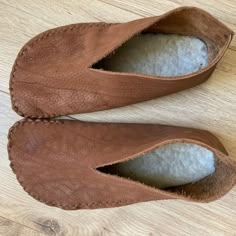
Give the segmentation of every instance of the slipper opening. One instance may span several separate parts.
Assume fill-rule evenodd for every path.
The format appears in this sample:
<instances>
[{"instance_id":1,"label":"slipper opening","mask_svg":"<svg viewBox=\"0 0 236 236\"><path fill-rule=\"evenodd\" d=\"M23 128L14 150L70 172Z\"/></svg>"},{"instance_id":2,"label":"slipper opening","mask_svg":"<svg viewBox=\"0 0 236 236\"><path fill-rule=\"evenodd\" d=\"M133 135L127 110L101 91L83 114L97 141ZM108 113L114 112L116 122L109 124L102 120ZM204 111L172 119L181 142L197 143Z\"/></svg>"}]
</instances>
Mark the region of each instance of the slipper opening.
<instances>
[{"instance_id":1,"label":"slipper opening","mask_svg":"<svg viewBox=\"0 0 236 236\"><path fill-rule=\"evenodd\" d=\"M93 68L116 72L121 72L169 77L184 76L198 71L206 67L218 57L227 47L232 37L233 32L216 19L206 12L197 8L182 8L177 11L173 11L168 14L161 16L157 22L125 42L110 54L93 65Z\"/></svg>"},{"instance_id":2,"label":"slipper opening","mask_svg":"<svg viewBox=\"0 0 236 236\"><path fill-rule=\"evenodd\" d=\"M176 142L159 147L150 152L126 161L97 168L97 170L104 173L121 177L144 184L151 187L171 192L198 201L209 201L217 198L226 192L235 184L236 178L236 168L234 164L226 162L222 162L211 150L196 144Z\"/></svg>"}]
</instances>

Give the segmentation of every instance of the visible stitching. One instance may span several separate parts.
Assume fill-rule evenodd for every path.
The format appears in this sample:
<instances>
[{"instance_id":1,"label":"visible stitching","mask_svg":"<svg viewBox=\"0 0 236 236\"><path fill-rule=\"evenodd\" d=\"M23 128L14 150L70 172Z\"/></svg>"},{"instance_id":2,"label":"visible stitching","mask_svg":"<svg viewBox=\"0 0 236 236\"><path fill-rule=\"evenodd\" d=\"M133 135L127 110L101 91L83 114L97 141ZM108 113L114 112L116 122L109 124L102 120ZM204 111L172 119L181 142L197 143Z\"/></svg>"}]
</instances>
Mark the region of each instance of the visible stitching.
<instances>
[{"instance_id":1,"label":"visible stitching","mask_svg":"<svg viewBox=\"0 0 236 236\"><path fill-rule=\"evenodd\" d=\"M51 201L47 201L42 199L37 195L36 195L29 190L29 189L25 187L23 182L21 178L17 175L16 170L14 166L14 162L11 153L12 142L13 136L17 129L18 129L26 124L30 124L34 125L40 123L47 124L64 124L64 121L60 120L43 120L39 119L35 120L28 119L24 119L15 123L10 129L8 135L9 142L8 143L8 151L9 155L10 165L18 181L26 192L33 197L39 201L47 204L53 206L60 207L64 209L77 209L81 207L89 207L89 206L93 207L100 206L106 206L112 204L126 204L134 202L132 201L134 200L129 200L109 201L92 202L88 203L79 203L74 205L58 204L57 202ZM142 200L136 200L138 202Z\"/></svg>"},{"instance_id":2,"label":"visible stitching","mask_svg":"<svg viewBox=\"0 0 236 236\"><path fill-rule=\"evenodd\" d=\"M37 36L31 41L31 47L32 46L37 42L43 39L47 38L52 35L61 32L66 32L71 31L74 29L79 28L81 29L94 27L101 26L103 27L109 25L115 25L120 23L109 23L99 22L95 22L93 23L82 23L71 25L59 27L58 28L47 31ZM39 118L51 118L51 117L63 115L64 114L45 114L45 113L40 116L28 115L28 116L24 114L24 113L20 111L15 98L14 96L13 87L16 69L17 69L17 64L20 59L24 53L24 50L28 51L27 50L26 46L28 46L28 42L18 55L15 63L12 70L10 85L10 89L12 100L13 105L13 109L20 115L24 117ZM207 12L198 8L194 7L180 7L180 8L172 10L160 16L159 15L160 19L163 19L163 17L166 17L174 13L182 11L193 10L199 11L202 14L212 18L220 25L230 31L229 35L230 37L230 41L229 39L228 45L232 39L232 36L233 32L226 26ZM214 63L210 66L213 67L218 62L220 58L224 53L224 51L223 51L218 59L217 60L217 56ZM208 65L203 72L202 70L202 73L211 68ZM223 48L225 50L228 46L227 46Z\"/></svg>"},{"instance_id":3,"label":"visible stitching","mask_svg":"<svg viewBox=\"0 0 236 236\"><path fill-rule=\"evenodd\" d=\"M66 33L67 32L72 31L75 29L84 29L94 27L104 27L106 26L120 24L118 23L110 23L96 22L94 23L81 23L70 26L64 26L44 32L40 34L24 45L23 47L18 54L11 73L10 86L10 88L9 88L12 100L13 109L20 115L27 118L29 117L32 118L50 118L63 115L64 114L47 114L45 113L40 116L28 115L24 114L19 108L17 104L17 100L14 95L14 86L15 76L20 59L28 52L27 48L29 44L32 50L33 46L40 41L48 38L49 37L62 32L62 33Z\"/></svg>"},{"instance_id":4,"label":"visible stitching","mask_svg":"<svg viewBox=\"0 0 236 236\"><path fill-rule=\"evenodd\" d=\"M33 125L41 123L44 124L53 124L57 125L64 124L64 120L56 120L38 119L34 120L30 119L24 119L17 122L10 128L8 136L9 142L8 141L8 146L9 160L11 161L10 165L17 179L25 191L30 195L41 202L45 203L52 206L60 207L64 209L78 209L82 207L97 207L95 206L105 207L109 205L109 207L112 207L114 203L115 204L132 204L132 203L144 201L143 199L136 199L135 202L131 198L130 200L108 201L93 202L87 203L80 203L72 205L60 204L56 202L52 201L47 201L42 199L38 196L33 193L28 189L24 186L22 179L16 174L16 171L14 167L14 162L12 157L11 156L12 139L14 134L18 128L26 124L31 124ZM217 152L215 152L218 157L218 159L226 164L232 165L232 161L227 155L223 155L222 153L217 150L214 150ZM190 194L186 195L186 194L183 190L178 193L182 194L185 198L185 200L191 200L191 195ZM232 181L231 185L229 185L228 189L231 189L234 184ZM202 199L198 199L198 202L201 202ZM168 198L164 199L161 200L168 200ZM212 197L213 200L216 197ZM208 199L209 202L212 199ZM236 169L236 164L235 167Z\"/></svg>"}]
</instances>

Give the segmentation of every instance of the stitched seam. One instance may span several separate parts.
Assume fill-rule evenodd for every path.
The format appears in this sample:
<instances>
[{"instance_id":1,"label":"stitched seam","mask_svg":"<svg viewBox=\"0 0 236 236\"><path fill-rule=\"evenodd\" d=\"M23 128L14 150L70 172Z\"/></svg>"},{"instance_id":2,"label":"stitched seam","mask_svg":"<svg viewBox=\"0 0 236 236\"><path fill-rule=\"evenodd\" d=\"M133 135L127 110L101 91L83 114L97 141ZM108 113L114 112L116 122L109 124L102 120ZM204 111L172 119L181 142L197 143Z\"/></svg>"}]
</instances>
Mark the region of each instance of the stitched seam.
<instances>
[{"instance_id":1,"label":"stitched seam","mask_svg":"<svg viewBox=\"0 0 236 236\"><path fill-rule=\"evenodd\" d=\"M26 124L30 124L34 125L39 123L48 124L53 124L57 125L64 124L64 120L56 120L38 119L34 120L30 119L24 119L17 122L10 128L8 136L9 141L8 143L8 147L9 159L11 162L10 166L15 174L17 179L25 191L30 195L36 199L42 202L52 206L60 207L64 209L78 209L81 207L88 207L90 206L95 208L97 206L103 207L107 206L112 207L114 203L115 204L132 204L132 203L144 201L143 199L135 199L135 202L133 199L129 199L116 201L104 201L100 202L80 203L72 205L63 204L59 204L53 201L46 201L42 199L38 196L33 193L28 189L24 186L23 182L19 176L17 176L16 171L14 167L14 162L12 157L11 156L12 139L14 134L19 127L24 125ZM215 151L216 155L218 156L219 160L225 163L225 164L232 165L232 161L227 155L223 155L220 151L216 150ZM225 192L229 191L235 184L232 180L232 183L228 186L228 190L223 191ZM185 192L181 191L178 193L180 193L186 197ZM187 195L189 197L184 200L190 200L191 195ZM166 199L161 199L164 200L168 200L168 198ZM213 200L216 197L212 197ZM234 165L236 169L236 165L234 164ZM201 199L198 200L201 201Z\"/></svg>"},{"instance_id":2,"label":"stitched seam","mask_svg":"<svg viewBox=\"0 0 236 236\"><path fill-rule=\"evenodd\" d=\"M126 204L134 202L133 200L129 200L109 201L92 202L88 203L80 203L72 205L62 204L58 204L57 202L51 201L47 201L42 199L37 195L36 195L29 190L24 184L22 180L17 174L17 172L14 165L14 161L11 155L11 149L13 141L12 141L14 133L15 133L17 129L18 129L26 124L31 124L33 125L38 123L51 124L55 124L59 125L60 124L64 124L64 121L60 120L43 120L39 119L35 120L28 119L24 119L15 123L10 129L8 135L8 141L9 139L8 146L8 151L9 155L10 165L18 181L26 192L33 197L39 201L47 204L53 206L60 207L64 209L77 209L81 207L86 207L93 206L91 207L102 206L106 206L112 204ZM136 202L140 202L141 200L139 199L134 201Z\"/></svg>"},{"instance_id":3,"label":"stitched seam","mask_svg":"<svg viewBox=\"0 0 236 236\"><path fill-rule=\"evenodd\" d=\"M100 23L94 22L96 23L81 23L69 26L64 26L54 29L48 31L40 34L40 35L35 37L32 41L31 47L32 45L32 48L34 44L39 41L57 33L62 32L66 32L71 31L76 28L87 28L101 26L103 27L109 25L115 25L120 23L110 23L98 22ZM28 46L28 42L22 49L18 55L17 57L14 65L12 71L10 83L10 89L12 100L13 105L13 109L20 115L27 118L27 117L36 118L48 118L56 116L65 115L63 114L48 114L44 113L43 115L39 116L30 115L26 115L21 111L17 105L16 99L15 99L13 90L14 80L18 62L23 55L27 52L27 50L26 46ZM167 16L173 14L173 12L185 11L191 9L197 10L206 15L213 18L216 22L230 31L231 31L229 35L231 38L229 42L229 44L232 38L232 31L226 26L218 20L214 18L211 14L195 7L180 7L180 8L172 10L163 15L163 16ZM220 58L224 53L224 51L223 51L220 56L215 62L215 63L211 65L213 66L218 62ZM224 48L226 49L228 46Z\"/></svg>"},{"instance_id":4,"label":"stitched seam","mask_svg":"<svg viewBox=\"0 0 236 236\"><path fill-rule=\"evenodd\" d=\"M98 23L81 23L70 26L64 26L44 32L32 39L32 41L25 44L19 53L14 64L11 74L10 84L10 88L9 88L12 100L13 109L20 115L27 118L27 117L34 118L49 118L64 115L59 113L57 114L48 114L44 113L40 116L28 115L24 114L20 109L17 104L18 102L15 96L14 95L14 84L16 76L16 73L20 59L27 53L28 49L27 48L29 44L32 50L34 46L34 45L40 41L48 38L49 37L62 32L63 33L70 32L74 30L89 28L96 27L104 27L110 25L115 25L120 23L106 23L100 22Z\"/></svg>"}]
</instances>

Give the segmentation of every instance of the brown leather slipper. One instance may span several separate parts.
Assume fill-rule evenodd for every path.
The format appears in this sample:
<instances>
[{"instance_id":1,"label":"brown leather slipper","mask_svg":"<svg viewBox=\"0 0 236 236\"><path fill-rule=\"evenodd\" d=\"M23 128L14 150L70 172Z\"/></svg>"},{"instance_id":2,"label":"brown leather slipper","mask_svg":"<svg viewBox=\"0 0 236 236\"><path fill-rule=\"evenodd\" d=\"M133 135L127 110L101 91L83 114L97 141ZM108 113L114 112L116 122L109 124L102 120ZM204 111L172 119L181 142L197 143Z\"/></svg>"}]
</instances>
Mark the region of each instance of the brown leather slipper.
<instances>
[{"instance_id":1,"label":"brown leather slipper","mask_svg":"<svg viewBox=\"0 0 236 236\"><path fill-rule=\"evenodd\" d=\"M229 157L225 149L218 139L209 132L195 129L158 125L136 124L108 124L88 123L66 120L51 121L37 120L23 120L15 124L9 132L9 140L8 149L11 166L23 188L36 199L49 205L66 209L101 208L114 207L152 200L175 199L180 199L201 202L209 202L222 196L230 190L236 183L236 164ZM102 168L137 158L141 155L147 153L164 145L178 142L196 144L213 152L215 160L215 172L197 182L164 189L159 189L140 182L101 171Z\"/></svg>"},{"instance_id":2,"label":"brown leather slipper","mask_svg":"<svg viewBox=\"0 0 236 236\"><path fill-rule=\"evenodd\" d=\"M208 13L195 7L181 7L162 15L140 19L125 23L82 23L65 26L50 30L40 34L32 39L22 48L17 57L11 74L10 89L13 109L19 114L26 117L42 118L102 110L123 106L148 100L189 88L204 82L210 76L218 62L231 42L233 34L231 30ZM94 65L113 52L130 39L137 35L147 33L158 34L156 33L187 35L199 38L206 43L208 50L209 65L195 72L186 75L171 77L165 77L122 72L107 71L94 68Z\"/></svg>"}]
</instances>

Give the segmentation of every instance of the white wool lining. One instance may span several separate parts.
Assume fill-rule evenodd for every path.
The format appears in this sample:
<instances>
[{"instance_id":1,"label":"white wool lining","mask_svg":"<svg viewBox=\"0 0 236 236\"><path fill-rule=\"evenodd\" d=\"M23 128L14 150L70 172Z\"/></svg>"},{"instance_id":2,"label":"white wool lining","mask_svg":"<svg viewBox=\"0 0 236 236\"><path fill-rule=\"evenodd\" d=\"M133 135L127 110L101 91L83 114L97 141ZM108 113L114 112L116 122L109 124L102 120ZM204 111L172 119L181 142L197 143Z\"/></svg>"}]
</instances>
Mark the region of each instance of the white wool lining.
<instances>
[{"instance_id":1,"label":"white wool lining","mask_svg":"<svg viewBox=\"0 0 236 236\"><path fill-rule=\"evenodd\" d=\"M130 160L116 164L100 168L99 169L100 171L124 177L144 183L144 184L158 188L163 188L182 185L189 183L193 183L211 174L215 171L214 158L214 153L205 148L195 144L178 142L171 144L165 145L154 150L146 154Z\"/></svg>"},{"instance_id":2,"label":"white wool lining","mask_svg":"<svg viewBox=\"0 0 236 236\"><path fill-rule=\"evenodd\" d=\"M173 34L141 34L134 37L125 43L111 54L98 63L96 67L111 71L136 73L141 74L146 74L164 76L178 76L188 74L196 71L202 68L208 64L208 54L207 45L201 40L197 38L189 36L184 36Z\"/></svg>"},{"instance_id":3,"label":"white wool lining","mask_svg":"<svg viewBox=\"0 0 236 236\"><path fill-rule=\"evenodd\" d=\"M172 34L141 34L134 37L125 43L111 54L99 62L95 67L110 71L125 72L163 76L178 76L188 74L196 71L204 67L208 64L208 52L207 45L201 40L197 38L189 36L184 36ZM101 169L102 170L133 179L159 188L163 188L191 183L195 182L211 174L215 171L214 162L214 156L212 152L198 145L182 143L177 143L164 146L133 160L122 163Z\"/></svg>"}]
</instances>

